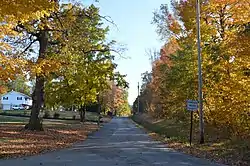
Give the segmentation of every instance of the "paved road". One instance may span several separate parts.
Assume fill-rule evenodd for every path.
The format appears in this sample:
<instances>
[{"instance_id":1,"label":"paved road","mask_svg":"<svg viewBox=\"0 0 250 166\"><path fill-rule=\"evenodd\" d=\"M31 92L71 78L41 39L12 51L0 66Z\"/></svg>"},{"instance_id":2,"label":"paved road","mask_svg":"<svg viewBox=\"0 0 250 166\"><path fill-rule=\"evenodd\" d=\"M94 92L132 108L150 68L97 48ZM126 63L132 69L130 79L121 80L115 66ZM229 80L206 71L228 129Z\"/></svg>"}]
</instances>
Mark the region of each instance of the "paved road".
<instances>
[{"instance_id":1,"label":"paved road","mask_svg":"<svg viewBox=\"0 0 250 166\"><path fill-rule=\"evenodd\" d=\"M109 123L104 125L104 127L90 136L87 140L79 144L74 145L72 148L64 149L58 151L30 157L7 160L0 160L0 166L41 166L39 165L48 166L117 166L115 165L124 166L186 166L190 165L195 166L220 166L210 162L173 151L167 148L160 143L152 140L150 138L145 132L135 126L135 125L130 119L124 118L115 118Z\"/></svg>"}]
</instances>

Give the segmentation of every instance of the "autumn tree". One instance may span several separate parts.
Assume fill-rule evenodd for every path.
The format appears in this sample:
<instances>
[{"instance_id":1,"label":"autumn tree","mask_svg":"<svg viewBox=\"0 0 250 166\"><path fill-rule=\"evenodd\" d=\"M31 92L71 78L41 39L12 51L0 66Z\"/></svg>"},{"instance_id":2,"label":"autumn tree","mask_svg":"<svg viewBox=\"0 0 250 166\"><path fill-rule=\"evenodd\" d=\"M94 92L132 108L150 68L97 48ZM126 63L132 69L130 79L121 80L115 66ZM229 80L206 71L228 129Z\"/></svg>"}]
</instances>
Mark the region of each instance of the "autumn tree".
<instances>
[{"instance_id":1,"label":"autumn tree","mask_svg":"<svg viewBox=\"0 0 250 166\"><path fill-rule=\"evenodd\" d=\"M113 113L113 115L125 116L130 114L130 110L128 106L129 106L128 101L128 94L127 90L128 86L127 84L120 85L115 82L117 81L112 81L110 82L109 83L109 87L101 92L100 96L101 100L102 107L104 111L105 112L109 111Z\"/></svg>"},{"instance_id":2,"label":"autumn tree","mask_svg":"<svg viewBox=\"0 0 250 166\"><path fill-rule=\"evenodd\" d=\"M247 28L250 20L249 9L250 9L249 2L245 1L235 1L233 0L228 2L212 1L206 4L203 8L203 15L204 19L203 26L212 30L213 34L209 34L211 38L205 37L206 42L204 54L205 91L207 106L207 115L209 116L208 120L219 126L223 126L227 125L232 133L239 135L247 134L249 127L249 94L249 77L244 75L244 71L249 65L249 57L247 54L248 46L245 44L249 42L250 37Z\"/></svg>"},{"instance_id":3,"label":"autumn tree","mask_svg":"<svg viewBox=\"0 0 250 166\"><path fill-rule=\"evenodd\" d=\"M205 120L206 122L221 128L226 126L231 134L238 135L245 135L249 133L249 89L250 81L248 73L249 69L249 57L247 52L249 51L249 8L249 2L244 0L240 1L234 0L228 0L224 1L218 0L209 0L201 3L201 18L202 58L203 62L202 66L204 85L203 90L204 94L203 98L204 102ZM178 120L185 120L185 99L197 99L197 78L196 31L196 23L195 0L183 0L179 1L171 1L171 11L168 5L161 5L160 10L155 12L153 22L157 27L157 33L166 43L161 50L161 57L154 62L152 66L152 80L141 94L141 103L145 103L146 99L151 105L150 112L157 117L174 118ZM148 91L152 92L150 94L146 93Z\"/></svg>"},{"instance_id":4,"label":"autumn tree","mask_svg":"<svg viewBox=\"0 0 250 166\"><path fill-rule=\"evenodd\" d=\"M0 81L0 93L1 95L7 93L8 89L8 87L4 84L6 83L1 80Z\"/></svg>"},{"instance_id":5,"label":"autumn tree","mask_svg":"<svg viewBox=\"0 0 250 166\"><path fill-rule=\"evenodd\" d=\"M126 89L122 89L122 93L120 101L120 103L117 108L117 115L120 116L127 116L131 115L132 111L129 105L128 100L128 93Z\"/></svg>"},{"instance_id":6,"label":"autumn tree","mask_svg":"<svg viewBox=\"0 0 250 166\"><path fill-rule=\"evenodd\" d=\"M16 0L9 2L9 0L2 0L0 8L0 23L1 21L0 30L0 64L1 62L0 71L0 79L3 81L7 81L14 78L16 73L22 73L22 68L25 62L21 59L14 56L7 56L7 53L13 49L12 45L5 40L11 37L19 37L24 34L17 32L15 27L19 24L22 23L34 20L35 19L39 19L49 15L49 14L57 9L57 5L56 1L46 0L36 0L32 1L28 0L24 0L20 1Z\"/></svg>"},{"instance_id":7,"label":"autumn tree","mask_svg":"<svg viewBox=\"0 0 250 166\"><path fill-rule=\"evenodd\" d=\"M46 107L52 107L56 105L60 105L66 107L71 107L73 106L79 109L81 121L85 121L85 114L87 106L96 103L102 91L109 88L109 81L116 81L119 85L123 86L126 82L123 75L114 71L117 65L113 61L116 53L118 49L116 49L115 41L110 42L106 41L106 35L108 32L108 28L102 28L102 16L99 15L99 9L92 5L89 8L83 9L76 7L70 11L75 15L76 15L74 24L67 24L69 33L67 39L67 45L63 48L68 51L59 55L60 56L67 61L67 65L60 68L56 75L52 75L47 82L46 91Z\"/></svg>"},{"instance_id":8,"label":"autumn tree","mask_svg":"<svg viewBox=\"0 0 250 166\"><path fill-rule=\"evenodd\" d=\"M101 19L107 19L99 15L98 9L92 5L89 7L84 7L80 4L59 4L58 1L28 1L35 5L32 6L41 5L41 11L37 9L37 12L33 11L34 15L29 12L25 13L23 8L20 8L22 15L12 22L12 16L3 18L6 23L1 26L10 26L9 31L16 34L5 33L6 38L3 38L4 43L12 48L6 51L5 55L1 54L1 62L5 62L6 66L0 68L2 79L7 79L17 74L18 70L20 74L24 73L28 73L31 79L35 79L35 87L32 96L33 101L31 115L29 122L25 128L32 130L42 130L42 125L39 116L40 111L44 108L44 104L45 100L44 95L45 83L49 83L54 79L61 79L68 84L72 85L70 90L74 91L77 104L82 104L88 100L92 101L94 95L101 88L102 82L107 75L113 79L118 78L122 78L122 75L112 72L116 65L112 63L112 56L110 54L111 49L110 45L114 42L108 43L104 42L107 29L102 28ZM77 93L78 88L74 86L79 82L80 92ZM21 71L16 69L16 66L23 70ZM82 96L83 90L87 95ZM14 61L19 65L13 65ZM6 75L9 73L13 75ZM36 51L37 47L39 51Z\"/></svg>"}]
</instances>

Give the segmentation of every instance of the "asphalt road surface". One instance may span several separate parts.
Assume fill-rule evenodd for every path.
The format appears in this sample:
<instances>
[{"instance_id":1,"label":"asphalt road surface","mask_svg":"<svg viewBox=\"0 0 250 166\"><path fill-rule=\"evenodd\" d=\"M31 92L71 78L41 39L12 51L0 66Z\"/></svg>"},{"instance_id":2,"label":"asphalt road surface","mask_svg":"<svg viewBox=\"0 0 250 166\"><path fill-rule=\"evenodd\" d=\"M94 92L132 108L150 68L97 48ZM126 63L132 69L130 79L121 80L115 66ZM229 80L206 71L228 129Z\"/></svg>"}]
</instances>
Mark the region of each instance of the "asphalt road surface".
<instances>
[{"instance_id":1,"label":"asphalt road surface","mask_svg":"<svg viewBox=\"0 0 250 166\"><path fill-rule=\"evenodd\" d=\"M166 146L157 141L153 141L144 131L139 128L128 118L114 118L111 122L106 124L98 131L90 135L86 141L75 145L72 148L64 149L40 155L16 159L0 160L0 166L41 166L39 165L48 166L117 166L115 165L122 166L219 166L218 164L212 163L206 160L197 158L168 149Z\"/></svg>"}]
</instances>

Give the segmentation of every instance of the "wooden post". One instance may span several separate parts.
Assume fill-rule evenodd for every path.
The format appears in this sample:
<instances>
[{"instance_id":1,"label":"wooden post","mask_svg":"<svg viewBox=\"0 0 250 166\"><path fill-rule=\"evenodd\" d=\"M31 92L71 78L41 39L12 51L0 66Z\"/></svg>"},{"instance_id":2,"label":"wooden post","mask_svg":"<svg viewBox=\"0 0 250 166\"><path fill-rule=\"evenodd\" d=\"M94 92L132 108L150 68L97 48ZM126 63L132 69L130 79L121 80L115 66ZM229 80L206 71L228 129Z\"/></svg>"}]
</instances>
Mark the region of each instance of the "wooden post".
<instances>
[{"instance_id":1,"label":"wooden post","mask_svg":"<svg viewBox=\"0 0 250 166\"><path fill-rule=\"evenodd\" d=\"M199 112L200 130L200 144L203 144L205 142L204 139L204 125L203 108L203 103L202 86L202 67L201 62L202 64L201 51L201 46L200 23L200 0L196 0L196 11L197 29L197 41L198 59L198 88L199 106Z\"/></svg>"},{"instance_id":2,"label":"wooden post","mask_svg":"<svg viewBox=\"0 0 250 166\"><path fill-rule=\"evenodd\" d=\"M190 147L192 143L192 137L193 123L193 111L191 111L191 112L190 116L191 114L190 123L191 121L190 126Z\"/></svg>"}]
</instances>

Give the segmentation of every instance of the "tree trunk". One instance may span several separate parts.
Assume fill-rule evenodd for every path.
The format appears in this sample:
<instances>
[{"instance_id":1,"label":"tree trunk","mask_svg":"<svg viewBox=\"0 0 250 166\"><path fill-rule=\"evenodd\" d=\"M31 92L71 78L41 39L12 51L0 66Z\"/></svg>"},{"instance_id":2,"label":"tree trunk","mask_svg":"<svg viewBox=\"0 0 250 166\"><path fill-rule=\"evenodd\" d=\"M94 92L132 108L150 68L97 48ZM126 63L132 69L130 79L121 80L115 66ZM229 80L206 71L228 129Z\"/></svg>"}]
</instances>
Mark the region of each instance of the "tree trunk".
<instances>
[{"instance_id":1,"label":"tree trunk","mask_svg":"<svg viewBox=\"0 0 250 166\"><path fill-rule=\"evenodd\" d=\"M85 120L86 107L85 103L83 107L82 105L80 108L80 122L84 122Z\"/></svg>"},{"instance_id":2,"label":"tree trunk","mask_svg":"<svg viewBox=\"0 0 250 166\"><path fill-rule=\"evenodd\" d=\"M101 110L100 97L99 93L97 97L98 105L98 123L97 121L98 125L99 126L100 126L100 122L101 116L100 117Z\"/></svg>"},{"instance_id":3,"label":"tree trunk","mask_svg":"<svg viewBox=\"0 0 250 166\"><path fill-rule=\"evenodd\" d=\"M39 130L37 131L43 130L42 123L41 119L39 118L39 114L44 105L44 91L45 77L42 75L43 73L38 74L36 76L36 80L35 87L34 91L32 95L32 106L31 115L29 121L29 122L25 127L25 129L32 130ZM38 63L44 59L45 59L45 55L47 50L48 44L48 31L45 30L40 32L40 36L38 37L39 45L40 45L39 54L37 62Z\"/></svg>"}]
</instances>

